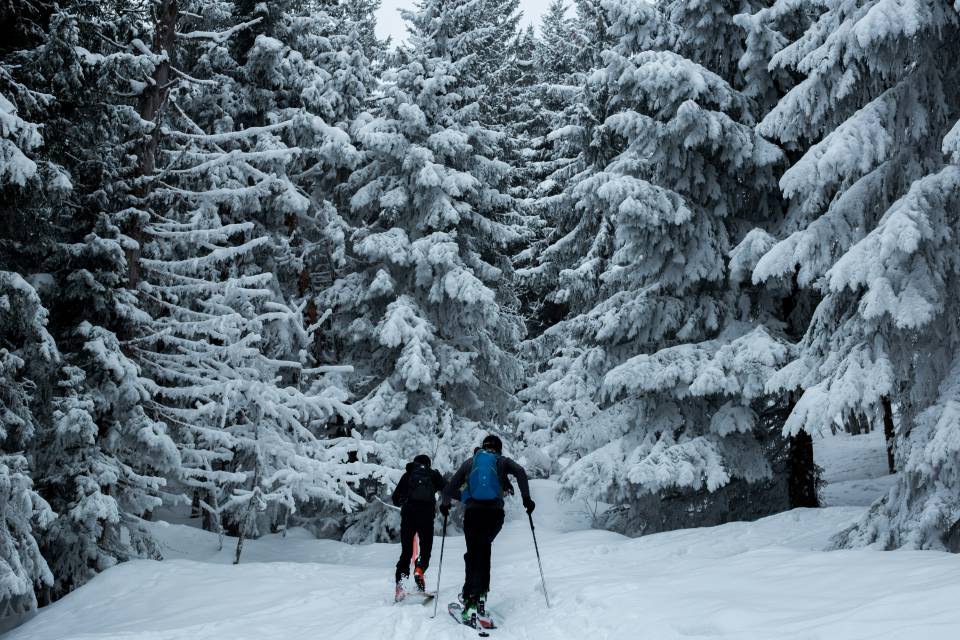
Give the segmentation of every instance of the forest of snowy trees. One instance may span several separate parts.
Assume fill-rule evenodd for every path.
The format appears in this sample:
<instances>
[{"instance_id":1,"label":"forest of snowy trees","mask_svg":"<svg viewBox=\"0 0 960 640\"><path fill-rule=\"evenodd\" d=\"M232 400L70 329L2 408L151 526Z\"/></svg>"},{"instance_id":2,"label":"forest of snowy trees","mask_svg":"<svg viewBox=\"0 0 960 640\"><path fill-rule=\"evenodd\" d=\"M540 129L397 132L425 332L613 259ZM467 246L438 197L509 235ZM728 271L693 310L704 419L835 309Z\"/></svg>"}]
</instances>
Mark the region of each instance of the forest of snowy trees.
<instances>
[{"instance_id":1,"label":"forest of snowy trees","mask_svg":"<svg viewBox=\"0 0 960 640\"><path fill-rule=\"evenodd\" d=\"M883 429L897 483L835 545L960 549L960 5L942 0L555 0L536 29L521 26L519 0L422 0L405 16L410 36L402 43L380 41L373 30L378 0L3 0L0 17L0 617L54 601L120 560L163 555L145 525L160 509L191 513L205 529L244 539L298 524L353 542L391 539L397 518L382 502L412 455L427 451L445 473L489 431L536 474L558 474L566 498L612 504L596 524L635 534L760 516L818 502L813 434Z\"/></svg>"}]
</instances>

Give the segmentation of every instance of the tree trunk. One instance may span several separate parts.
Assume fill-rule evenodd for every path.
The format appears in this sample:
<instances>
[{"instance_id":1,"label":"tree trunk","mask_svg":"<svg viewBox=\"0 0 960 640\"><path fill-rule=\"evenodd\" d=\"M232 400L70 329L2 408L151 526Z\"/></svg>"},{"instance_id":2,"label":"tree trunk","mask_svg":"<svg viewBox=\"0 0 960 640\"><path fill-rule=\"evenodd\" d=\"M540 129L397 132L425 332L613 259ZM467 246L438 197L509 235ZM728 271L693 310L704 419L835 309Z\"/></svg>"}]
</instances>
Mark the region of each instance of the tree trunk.
<instances>
[{"instance_id":1,"label":"tree trunk","mask_svg":"<svg viewBox=\"0 0 960 640\"><path fill-rule=\"evenodd\" d=\"M869 433L872 429L870 422L864 414L856 411L852 411L845 422L845 428L847 432L853 435L861 435Z\"/></svg>"},{"instance_id":2,"label":"tree trunk","mask_svg":"<svg viewBox=\"0 0 960 640\"><path fill-rule=\"evenodd\" d=\"M892 405L888 396L882 396L881 401L883 416L884 432L886 444L888 467L890 474L896 473L895 458L895 431L893 417Z\"/></svg>"},{"instance_id":3,"label":"tree trunk","mask_svg":"<svg viewBox=\"0 0 960 640\"><path fill-rule=\"evenodd\" d=\"M142 208L146 210L146 201L150 194L151 186L150 182L155 172L157 148L160 136L159 115L168 95L171 84L171 66L175 60L176 26L179 11L177 0L161 0L156 5L156 27L152 44L152 51L156 54L163 54L166 58L158 64L153 73L152 81L140 96L138 111L142 120L154 123L154 127L137 147L136 185L135 192ZM143 233L143 219L134 221L128 233L135 242L135 247L126 250L128 273L127 287L133 289L137 288L141 275L139 263Z\"/></svg>"},{"instance_id":4,"label":"tree trunk","mask_svg":"<svg viewBox=\"0 0 960 640\"><path fill-rule=\"evenodd\" d=\"M238 541L235 551L235 558L232 564L239 564L243 548L244 538L244 532L242 526L239 534Z\"/></svg>"},{"instance_id":5,"label":"tree trunk","mask_svg":"<svg viewBox=\"0 0 960 640\"><path fill-rule=\"evenodd\" d=\"M804 431L789 437L788 446L788 470L789 474L788 485L789 499L791 508L805 507L812 508L820 506L817 494L817 477L814 459L812 438L809 433Z\"/></svg>"},{"instance_id":6,"label":"tree trunk","mask_svg":"<svg viewBox=\"0 0 960 640\"><path fill-rule=\"evenodd\" d=\"M220 534L223 532L221 523L218 515L216 511L219 507L217 496L214 490L204 490L201 499L206 503L208 508L201 507L202 515L202 521L201 525L203 530L214 532Z\"/></svg>"}]
</instances>

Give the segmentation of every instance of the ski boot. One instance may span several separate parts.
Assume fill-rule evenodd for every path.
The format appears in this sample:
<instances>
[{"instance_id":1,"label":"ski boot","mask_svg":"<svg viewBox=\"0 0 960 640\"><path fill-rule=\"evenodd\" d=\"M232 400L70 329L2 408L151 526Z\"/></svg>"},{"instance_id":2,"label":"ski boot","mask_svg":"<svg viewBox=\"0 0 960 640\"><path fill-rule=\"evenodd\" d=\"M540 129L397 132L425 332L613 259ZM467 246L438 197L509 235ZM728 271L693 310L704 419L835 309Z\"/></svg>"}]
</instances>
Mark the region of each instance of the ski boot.
<instances>
[{"instance_id":1,"label":"ski boot","mask_svg":"<svg viewBox=\"0 0 960 640\"><path fill-rule=\"evenodd\" d=\"M414 573L414 580L416 587L417 591L422 592L426 591L425 579L424 575L425 571L420 567L416 567Z\"/></svg>"},{"instance_id":2,"label":"ski boot","mask_svg":"<svg viewBox=\"0 0 960 640\"><path fill-rule=\"evenodd\" d=\"M478 617L478 603L475 599L468 597L464 597L462 601L462 620L463 624L475 628L479 628Z\"/></svg>"},{"instance_id":3,"label":"ski boot","mask_svg":"<svg viewBox=\"0 0 960 640\"><path fill-rule=\"evenodd\" d=\"M477 624L478 628L493 628L494 626L492 619L486 610L485 606L487 597L486 592L478 596L476 605L477 607Z\"/></svg>"},{"instance_id":4,"label":"ski boot","mask_svg":"<svg viewBox=\"0 0 960 640\"><path fill-rule=\"evenodd\" d=\"M397 581L395 588L395 597L394 602L396 603L401 601L406 597L406 592L404 587L402 581Z\"/></svg>"}]
</instances>

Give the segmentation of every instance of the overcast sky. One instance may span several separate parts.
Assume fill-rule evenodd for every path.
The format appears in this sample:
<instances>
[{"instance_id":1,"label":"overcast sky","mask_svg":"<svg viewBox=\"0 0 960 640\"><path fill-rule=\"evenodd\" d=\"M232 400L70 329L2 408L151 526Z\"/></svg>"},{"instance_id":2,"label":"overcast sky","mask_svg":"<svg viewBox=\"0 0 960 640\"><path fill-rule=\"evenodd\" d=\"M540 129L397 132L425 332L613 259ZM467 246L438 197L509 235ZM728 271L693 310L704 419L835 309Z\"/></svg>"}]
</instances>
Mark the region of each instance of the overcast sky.
<instances>
[{"instance_id":1,"label":"overcast sky","mask_svg":"<svg viewBox=\"0 0 960 640\"><path fill-rule=\"evenodd\" d=\"M401 18L398 9L403 8L414 8L415 0L383 0L381 7L377 14L377 33L379 37L393 36L395 42L405 39L405 23ZM523 13L523 24L525 25L531 22L538 25L540 16L545 12L550 0L520 0L520 8Z\"/></svg>"}]
</instances>

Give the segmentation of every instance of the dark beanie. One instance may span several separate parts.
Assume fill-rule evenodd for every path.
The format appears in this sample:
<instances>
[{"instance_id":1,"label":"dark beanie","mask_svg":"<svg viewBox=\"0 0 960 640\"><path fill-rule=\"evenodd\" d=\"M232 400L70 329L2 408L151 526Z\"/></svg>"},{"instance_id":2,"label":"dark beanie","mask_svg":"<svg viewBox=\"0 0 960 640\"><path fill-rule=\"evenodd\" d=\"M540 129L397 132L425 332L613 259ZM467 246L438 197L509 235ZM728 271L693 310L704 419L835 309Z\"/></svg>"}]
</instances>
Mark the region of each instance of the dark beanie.
<instances>
[{"instance_id":1,"label":"dark beanie","mask_svg":"<svg viewBox=\"0 0 960 640\"><path fill-rule=\"evenodd\" d=\"M497 452L498 453L502 453L502 442L500 438L496 435L490 434L484 438L482 444L482 448Z\"/></svg>"},{"instance_id":2,"label":"dark beanie","mask_svg":"<svg viewBox=\"0 0 960 640\"><path fill-rule=\"evenodd\" d=\"M414 457L413 461L426 467L431 467L431 462L430 457L424 454L421 454Z\"/></svg>"}]
</instances>

